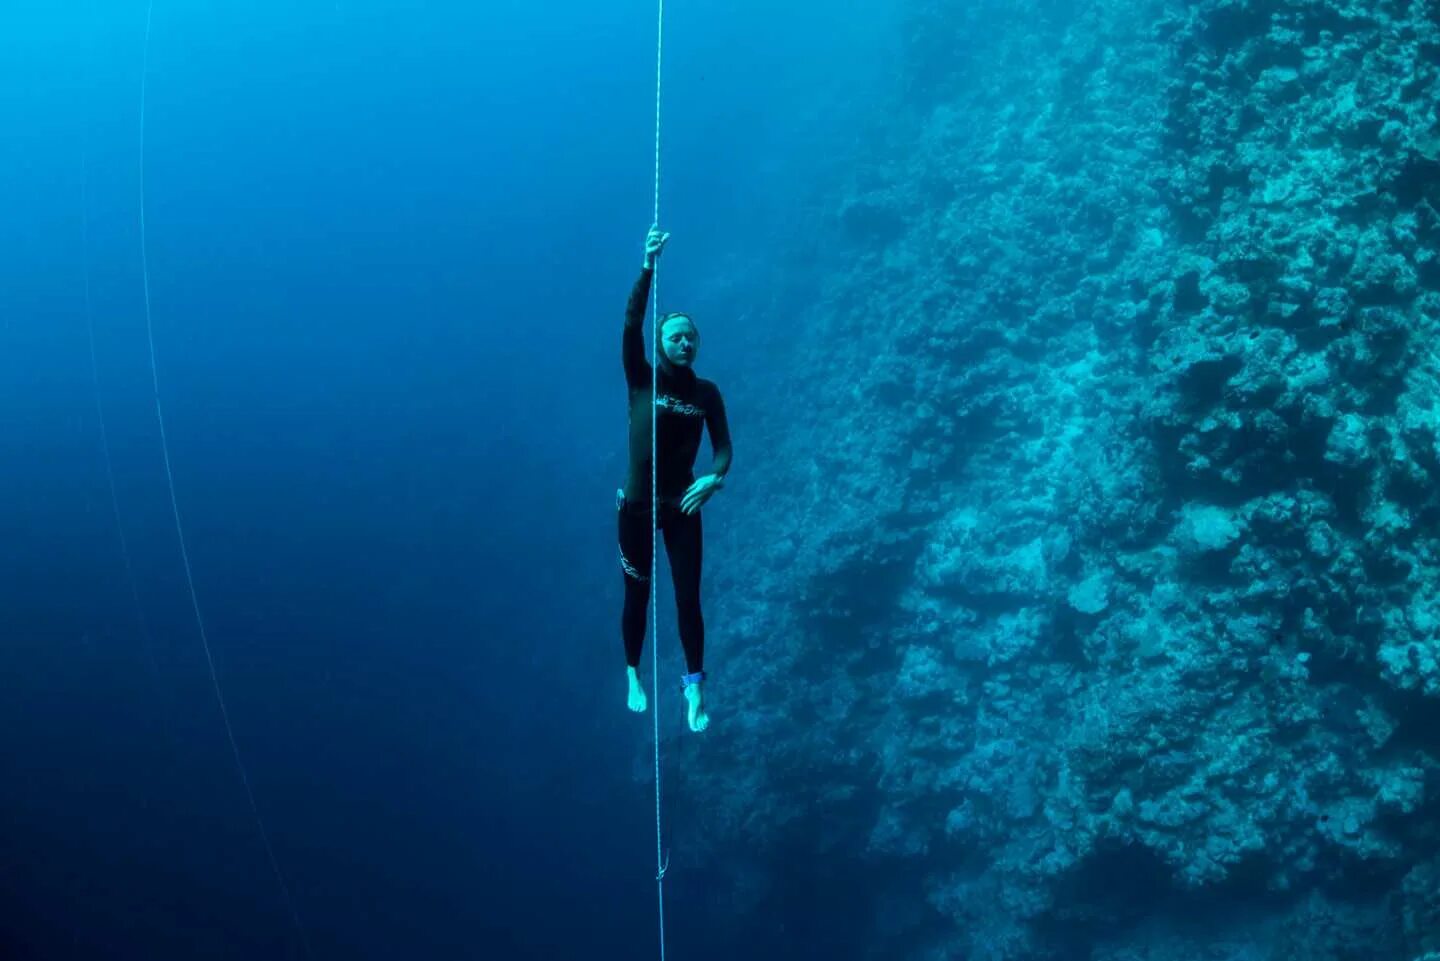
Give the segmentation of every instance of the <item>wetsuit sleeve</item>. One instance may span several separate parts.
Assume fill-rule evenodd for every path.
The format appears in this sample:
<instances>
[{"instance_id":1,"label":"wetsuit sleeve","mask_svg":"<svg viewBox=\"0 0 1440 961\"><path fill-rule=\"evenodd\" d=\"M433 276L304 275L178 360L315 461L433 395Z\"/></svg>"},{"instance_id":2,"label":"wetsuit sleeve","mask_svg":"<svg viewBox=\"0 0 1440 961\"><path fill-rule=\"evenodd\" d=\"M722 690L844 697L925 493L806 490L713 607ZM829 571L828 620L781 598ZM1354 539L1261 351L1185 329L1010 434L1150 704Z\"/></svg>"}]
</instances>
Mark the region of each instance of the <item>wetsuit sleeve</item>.
<instances>
[{"instance_id":1,"label":"wetsuit sleeve","mask_svg":"<svg viewBox=\"0 0 1440 961\"><path fill-rule=\"evenodd\" d=\"M711 386L712 395L706 404L706 424L710 436L713 456L712 473L724 477L730 468L733 454L731 441L723 398L718 388Z\"/></svg>"},{"instance_id":2,"label":"wetsuit sleeve","mask_svg":"<svg viewBox=\"0 0 1440 961\"><path fill-rule=\"evenodd\" d=\"M643 330L646 309L652 284L653 270L642 267L642 272L633 287L627 304L622 342L622 354L627 383L633 388L649 386L652 377L651 367L646 357Z\"/></svg>"}]
</instances>

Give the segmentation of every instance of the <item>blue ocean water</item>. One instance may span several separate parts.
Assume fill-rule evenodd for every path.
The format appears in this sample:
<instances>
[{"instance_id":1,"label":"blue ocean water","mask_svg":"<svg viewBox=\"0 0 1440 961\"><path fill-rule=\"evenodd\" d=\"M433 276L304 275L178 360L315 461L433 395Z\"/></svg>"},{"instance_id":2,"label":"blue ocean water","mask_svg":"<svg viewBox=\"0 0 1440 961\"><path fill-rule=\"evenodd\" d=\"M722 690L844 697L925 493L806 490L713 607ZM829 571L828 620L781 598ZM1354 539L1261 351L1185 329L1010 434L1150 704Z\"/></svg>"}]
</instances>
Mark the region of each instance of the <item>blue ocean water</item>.
<instances>
[{"instance_id":1,"label":"blue ocean water","mask_svg":"<svg viewBox=\"0 0 1440 961\"><path fill-rule=\"evenodd\" d=\"M4 696L0 696L0 956L6 959L555 958L639 957L655 951L654 809L643 767L650 727L624 711L612 492L624 474L624 398L618 358L620 314L651 217L656 7L645 3L391 3L357 0L152 5L142 163L151 323L176 493L201 611L243 762L306 938L301 938L262 845L229 749L190 600L170 505L152 387L141 244L141 90L148 5L143 3L9 4L0 50L0 208L0 526ZM889 12L879 2L838 18L823 6L741 2L672 4L667 23L663 221L674 232L663 287L704 298L707 374L757 379L780 363L745 351L785 319L753 308L774 246L854 135L851 120L885 84ZM723 891L706 888L704 863L689 863L669 880L671 950L694 958L726 956L746 931L724 927ZM744 443L747 414L769 401L754 395L730 399L739 463L760 456Z\"/></svg>"},{"instance_id":2,"label":"blue ocean water","mask_svg":"<svg viewBox=\"0 0 1440 961\"><path fill-rule=\"evenodd\" d=\"M668 0L665 16L659 306L691 313L703 334L698 372L722 387L736 454L724 489L703 510L708 730L686 728L673 593L660 558L655 711L626 711L615 493L628 464L620 321L653 212L656 5L14 0L0 23L0 959L623 959L661 955L656 873L663 860L667 957L903 961L1438 961L1440 935L1440 114L1440 0L872 0L840 6ZM654 779L650 718L658 718L664 776Z\"/></svg>"}]
</instances>

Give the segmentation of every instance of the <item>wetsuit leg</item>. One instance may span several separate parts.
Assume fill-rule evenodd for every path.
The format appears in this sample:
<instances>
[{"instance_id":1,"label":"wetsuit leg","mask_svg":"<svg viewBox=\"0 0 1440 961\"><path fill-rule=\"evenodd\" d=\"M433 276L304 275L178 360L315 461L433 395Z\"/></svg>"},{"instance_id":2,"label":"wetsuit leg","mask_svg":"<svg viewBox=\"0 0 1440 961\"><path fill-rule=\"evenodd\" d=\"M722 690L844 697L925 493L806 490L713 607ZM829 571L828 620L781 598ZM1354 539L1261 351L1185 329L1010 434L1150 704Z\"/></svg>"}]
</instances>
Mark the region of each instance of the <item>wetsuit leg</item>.
<instances>
[{"instance_id":1,"label":"wetsuit leg","mask_svg":"<svg viewBox=\"0 0 1440 961\"><path fill-rule=\"evenodd\" d=\"M671 570L675 593L679 631L689 673L697 673L703 670L704 641L704 625L700 600L703 547L701 513L688 514L672 509L666 512L662 530Z\"/></svg>"},{"instance_id":2,"label":"wetsuit leg","mask_svg":"<svg viewBox=\"0 0 1440 961\"><path fill-rule=\"evenodd\" d=\"M618 532L620 563L623 571L625 588L622 618L622 632L627 665L639 669L646 629L647 609L649 600L652 541L649 512L633 511L622 505L618 511Z\"/></svg>"}]
</instances>

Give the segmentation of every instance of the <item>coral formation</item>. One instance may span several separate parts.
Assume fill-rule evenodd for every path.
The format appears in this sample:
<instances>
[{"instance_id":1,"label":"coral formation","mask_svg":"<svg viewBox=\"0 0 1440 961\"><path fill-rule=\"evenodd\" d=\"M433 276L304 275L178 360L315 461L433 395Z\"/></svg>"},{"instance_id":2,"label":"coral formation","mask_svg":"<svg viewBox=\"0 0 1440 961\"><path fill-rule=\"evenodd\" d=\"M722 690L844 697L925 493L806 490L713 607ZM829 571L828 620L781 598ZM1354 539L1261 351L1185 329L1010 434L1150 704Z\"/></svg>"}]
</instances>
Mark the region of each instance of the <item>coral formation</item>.
<instances>
[{"instance_id":1,"label":"coral formation","mask_svg":"<svg viewBox=\"0 0 1440 961\"><path fill-rule=\"evenodd\" d=\"M817 859L863 856L876 865L875 904L887 903L884 878L919 878L929 913L871 925L918 957L1029 961L1088 944L1095 960L1245 958L1409 960L1440 952L1440 353L1440 0L1153 0L1065 5L1039 0L913 0L905 107L832 218L844 265L826 278L803 320L834 347L823 377L793 385L795 417L757 421L755 447L804 455L747 467L752 477L717 551L768 543L774 550L716 574L709 589L727 676L717 749L683 774L716 840L742 840L758 863L803 820Z\"/></svg>"}]
</instances>

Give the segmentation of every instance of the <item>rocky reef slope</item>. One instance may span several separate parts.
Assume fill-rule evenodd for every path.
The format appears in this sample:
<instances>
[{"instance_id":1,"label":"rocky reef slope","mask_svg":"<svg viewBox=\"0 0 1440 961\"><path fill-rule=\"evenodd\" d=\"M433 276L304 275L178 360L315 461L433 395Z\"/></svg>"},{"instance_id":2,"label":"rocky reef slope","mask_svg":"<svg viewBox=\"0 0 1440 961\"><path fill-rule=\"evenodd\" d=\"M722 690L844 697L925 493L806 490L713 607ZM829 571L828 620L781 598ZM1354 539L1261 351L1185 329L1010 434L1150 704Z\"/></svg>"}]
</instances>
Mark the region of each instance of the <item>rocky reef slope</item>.
<instances>
[{"instance_id":1,"label":"rocky reef slope","mask_svg":"<svg viewBox=\"0 0 1440 961\"><path fill-rule=\"evenodd\" d=\"M725 852L740 911L775 895L777 858L804 853L818 897L848 872L866 879L843 888L859 956L1007 961L1244 958L1409 960L1440 951L1440 175L1440 0L912 1L904 106L831 218L831 270L790 324L824 352L821 374L763 388L784 398L749 426L743 475L710 535L729 563L707 574L718 724L677 790L706 815L696 830Z\"/></svg>"}]
</instances>

